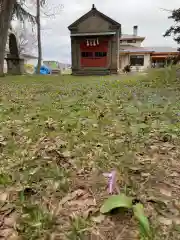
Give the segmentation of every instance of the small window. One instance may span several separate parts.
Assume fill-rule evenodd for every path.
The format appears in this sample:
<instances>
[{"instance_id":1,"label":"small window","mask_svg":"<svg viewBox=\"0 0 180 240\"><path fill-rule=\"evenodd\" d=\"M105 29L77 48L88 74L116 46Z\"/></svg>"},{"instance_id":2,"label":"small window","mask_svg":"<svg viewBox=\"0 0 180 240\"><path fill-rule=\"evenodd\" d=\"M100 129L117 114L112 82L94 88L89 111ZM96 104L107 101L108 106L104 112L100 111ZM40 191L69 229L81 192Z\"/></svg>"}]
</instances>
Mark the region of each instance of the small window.
<instances>
[{"instance_id":1,"label":"small window","mask_svg":"<svg viewBox=\"0 0 180 240\"><path fill-rule=\"evenodd\" d=\"M120 44L121 43L124 41L120 40Z\"/></svg>"},{"instance_id":2,"label":"small window","mask_svg":"<svg viewBox=\"0 0 180 240\"><path fill-rule=\"evenodd\" d=\"M95 52L95 57L106 57L107 55L107 53L105 52Z\"/></svg>"},{"instance_id":3,"label":"small window","mask_svg":"<svg viewBox=\"0 0 180 240\"><path fill-rule=\"evenodd\" d=\"M144 66L144 55L134 55L130 56L130 65L133 66Z\"/></svg>"},{"instance_id":4,"label":"small window","mask_svg":"<svg viewBox=\"0 0 180 240\"><path fill-rule=\"evenodd\" d=\"M81 55L81 57L88 58L89 58L93 57L93 53L91 52L82 52Z\"/></svg>"},{"instance_id":5,"label":"small window","mask_svg":"<svg viewBox=\"0 0 180 240\"><path fill-rule=\"evenodd\" d=\"M130 40L127 40L127 43L136 43L136 40L134 39Z\"/></svg>"}]
</instances>

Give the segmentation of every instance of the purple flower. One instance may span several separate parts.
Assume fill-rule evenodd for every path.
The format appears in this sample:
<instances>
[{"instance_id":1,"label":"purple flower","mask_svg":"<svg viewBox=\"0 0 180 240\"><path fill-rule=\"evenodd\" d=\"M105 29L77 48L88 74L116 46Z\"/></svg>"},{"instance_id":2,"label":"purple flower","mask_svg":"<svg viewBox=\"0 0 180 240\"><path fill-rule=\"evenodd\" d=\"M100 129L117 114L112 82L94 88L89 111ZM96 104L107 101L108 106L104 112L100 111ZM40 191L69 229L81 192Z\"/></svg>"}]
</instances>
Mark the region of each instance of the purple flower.
<instances>
[{"instance_id":1,"label":"purple flower","mask_svg":"<svg viewBox=\"0 0 180 240\"><path fill-rule=\"evenodd\" d=\"M114 189L115 181L116 172L114 171L110 172L112 173L105 173L102 175L108 178L108 182L109 194L112 194Z\"/></svg>"}]
</instances>

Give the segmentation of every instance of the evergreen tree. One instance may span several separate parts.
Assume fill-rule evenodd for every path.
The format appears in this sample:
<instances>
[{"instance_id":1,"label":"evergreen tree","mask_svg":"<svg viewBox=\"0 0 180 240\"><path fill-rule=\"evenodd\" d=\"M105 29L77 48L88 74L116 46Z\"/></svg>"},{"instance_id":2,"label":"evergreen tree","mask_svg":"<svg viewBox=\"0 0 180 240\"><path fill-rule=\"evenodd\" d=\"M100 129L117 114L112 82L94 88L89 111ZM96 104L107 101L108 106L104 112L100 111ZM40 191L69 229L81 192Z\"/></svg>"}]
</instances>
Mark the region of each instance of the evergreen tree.
<instances>
[{"instance_id":1,"label":"evergreen tree","mask_svg":"<svg viewBox=\"0 0 180 240\"><path fill-rule=\"evenodd\" d=\"M173 25L165 32L164 37L173 36L173 38L179 45L180 43L180 8L172 11L171 10L171 14L168 18L173 20L174 21L174 25Z\"/></svg>"}]
</instances>

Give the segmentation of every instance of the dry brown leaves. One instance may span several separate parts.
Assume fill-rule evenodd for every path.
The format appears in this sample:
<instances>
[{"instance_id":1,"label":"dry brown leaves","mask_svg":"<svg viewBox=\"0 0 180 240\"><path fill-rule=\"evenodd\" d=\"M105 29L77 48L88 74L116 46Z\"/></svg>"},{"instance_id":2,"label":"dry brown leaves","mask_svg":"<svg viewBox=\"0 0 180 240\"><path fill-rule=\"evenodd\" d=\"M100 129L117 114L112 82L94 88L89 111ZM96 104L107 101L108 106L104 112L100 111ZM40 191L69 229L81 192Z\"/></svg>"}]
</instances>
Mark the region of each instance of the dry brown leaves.
<instances>
[{"instance_id":1,"label":"dry brown leaves","mask_svg":"<svg viewBox=\"0 0 180 240\"><path fill-rule=\"evenodd\" d=\"M8 193L1 191L0 194L0 238L6 240L18 240L19 238L17 233L15 229L16 229L16 225L18 217L18 215L15 211L15 208L11 205L8 202L8 197L9 197Z\"/></svg>"},{"instance_id":2,"label":"dry brown leaves","mask_svg":"<svg viewBox=\"0 0 180 240\"><path fill-rule=\"evenodd\" d=\"M88 218L90 214L91 214L97 211L97 206L95 198L87 191L85 190L79 189L75 191L71 193L70 193L59 201L58 205L54 210L54 214L57 215L65 214L67 217L72 216L77 216L85 218Z\"/></svg>"},{"instance_id":3,"label":"dry brown leaves","mask_svg":"<svg viewBox=\"0 0 180 240\"><path fill-rule=\"evenodd\" d=\"M152 223L159 222L161 228L164 232L164 236L169 232L173 231L171 229L174 223L179 225L180 219L180 211L174 203L178 201L180 193L180 164L179 159L180 153L180 149L179 145L168 142L154 140L152 145L150 145L148 150L146 154L141 155L137 155L137 159L136 162L138 167L134 169L134 174L131 170L131 175L132 181L138 181L139 187L137 191L137 196L140 196L140 200L143 202L146 209L146 212L150 218Z\"/></svg>"},{"instance_id":4,"label":"dry brown leaves","mask_svg":"<svg viewBox=\"0 0 180 240\"><path fill-rule=\"evenodd\" d=\"M7 144L6 139L4 136L0 135L0 154L3 150L3 149L6 145Z\"/></svg>"},{"instance_id":5,"label":"dry brown leaves","mask_svg":"<svg viewBox=\"0 0 180 240\"><path fill-rule=\"evenodd\" d=\"M40 157L47 161L50 160L55 160L58 165L69 168L72 167L72 164L70 160L71 157L70 152L64 150L63 152L61 148L65 148L67 144L67 142L63 141L60 137L50 138L46 136L43 136L37 141L35 145L32 146L32 158L35 159Z\"/></svg>"}]
</instances>

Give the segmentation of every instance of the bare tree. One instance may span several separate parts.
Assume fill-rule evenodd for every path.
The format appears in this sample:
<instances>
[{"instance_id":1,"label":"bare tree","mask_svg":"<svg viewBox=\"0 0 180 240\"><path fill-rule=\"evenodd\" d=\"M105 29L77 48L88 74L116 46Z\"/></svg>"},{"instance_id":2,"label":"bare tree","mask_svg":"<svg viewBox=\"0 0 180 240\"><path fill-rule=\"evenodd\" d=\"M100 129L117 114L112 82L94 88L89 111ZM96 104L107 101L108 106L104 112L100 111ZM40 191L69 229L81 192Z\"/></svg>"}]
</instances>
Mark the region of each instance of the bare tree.
<instances>
[{"instance_id":1,"label":"bare tree","mask_svg":"<svg viewBox=\"0 0 180 240\"><path fill-rule=\"evenodd\" d=\"M6 43L7 43L8 32L10 24L11 19L16 15L16 17L22 21L26 20L27 19L34 23L34 21L37 25L38 50L38 70L41 65L42 54L41 43L41 21L40 23L41 16L41 12L43 12L43 15L47 17L51 17L56 15L61 11L63 6L61 5L51 8L51 14L48 8L48 14L46 10L44 12L44 7L48 1L44 0L31 0L31 1L36 8L36 18L28 8L24 8L26 5L26 0L0 0L0 53L0 76L3 75L4 59ZM39 69L38 72L39 74Z\"/></svg>"},{"instance_id":2,"label":"bare tree","mask_svg":"<svg viewBox=\"0 0 180 240\"><path fill-rule=\"evenodd\" d=\"M15 2L17 1L15 0L0 0L0 76L3 76L4 74L4 59L5 51L7 40L8 32L10 24L10 22L12 18L12 14Z\"/></svg>"},{"instance_id":3,"label":"bare tree","mask_svg":"<svg viewBox=\"0 0 180 240\"><path fill-rule=\"evenodd\" d=\"M23 23L20 27L17 28L15 32L18 37L18 44L19 54L28 53L32 53L32 51L37 49L37 34L35 30L30 28Z\"/></svg>"},{"instance_id":4,"label":"bare tree","mask_svg":"<svg viewBox=\"0 0 180 240\"><path fill-rule=\"evenodd\" d=\"M25 0L0 0L0 44L0 76L4 76L4 62L5 50L8 36L9 26L10 28L10 23L14 16L15 16L22 21L26 20L24 19L28 19L33 22L34 22L35 19L34 16L29 13L23 8L23 4L25 3Z\"/></svg>"}]
</instances>

